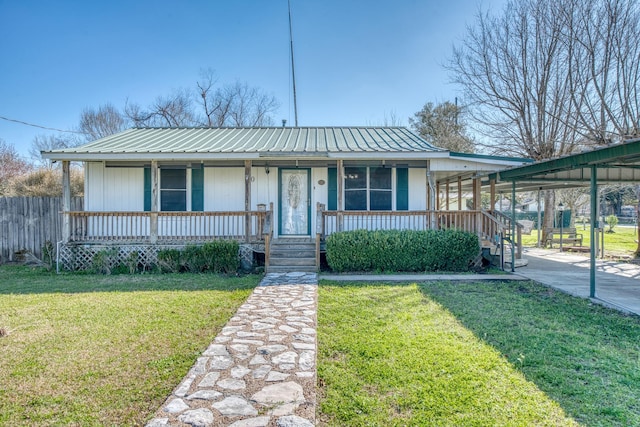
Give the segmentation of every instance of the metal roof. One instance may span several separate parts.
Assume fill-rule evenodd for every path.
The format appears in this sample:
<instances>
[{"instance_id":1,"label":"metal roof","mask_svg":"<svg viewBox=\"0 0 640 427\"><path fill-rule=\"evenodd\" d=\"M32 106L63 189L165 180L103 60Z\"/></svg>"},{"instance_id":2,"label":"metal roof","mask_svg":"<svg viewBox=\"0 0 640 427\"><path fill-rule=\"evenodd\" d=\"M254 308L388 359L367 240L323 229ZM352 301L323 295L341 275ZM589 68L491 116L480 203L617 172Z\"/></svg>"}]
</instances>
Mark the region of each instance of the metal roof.
<instances>
[{"instance_id":1,"label":"metal roof","mask_svg":"<svg viewBox=\"0 0 640 427\"><path fill-rule=\"evenodd\" d=\"M201 159L212 159L282 157L374 157L383 154L387 157L401 156L423 158L438 157L438 153L447 156L448 151L434 146L404 127L260 127L256 128L135 128L77 147L43 152L43 157L53 160L90 160L167 158L176 159L196 158Z\"/></svg>"},{"instance_id":2,"label":"metal roof","mask_svg":"<svg viewBox=\"0 0 640 427\"><path fill-rule=\"evenodd\" d=\"M510 191L513 181L519 191L527 191L541 189L553 189L589 186L592 174L592 170L596 169L597 180L599 184L632 183L640 182L640 138L622 143L542 161L489 174L488 178L496 180L498 186ZM489 184L488 180L482 184Z\"/></svg>"}]
</instances>

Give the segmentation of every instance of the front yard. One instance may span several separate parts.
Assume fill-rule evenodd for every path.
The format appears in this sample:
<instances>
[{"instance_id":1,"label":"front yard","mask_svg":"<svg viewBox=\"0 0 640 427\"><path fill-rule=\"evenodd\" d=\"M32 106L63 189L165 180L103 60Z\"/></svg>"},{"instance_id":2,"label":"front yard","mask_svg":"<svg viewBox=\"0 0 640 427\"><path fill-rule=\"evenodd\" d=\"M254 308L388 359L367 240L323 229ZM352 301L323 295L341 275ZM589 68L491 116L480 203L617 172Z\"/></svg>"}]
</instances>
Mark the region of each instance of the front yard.
<instances>
[{"instance_id":1,"label":"front yard","mask_svg":"<svg viewBox=\"0 0 640 427\"><path fill-rule=\"evenodd\" d=\"M326 425L427 425L431 426L472 425L570 425L617 426L640 425L640 318L624 315L530 282L457 283L442 282L409 285L353 284L325 283L319 290L319 419Z\"/></svg>"},{"instance_id":2,"label":"front yard","mask_svg":"<svg viewBox=\"0 0 640 427\"><path fill-rule=\"evenodd\" d=\"M640 425L640 319L615 312L528 282L460 283L447 282L405 285L324 283L319 286L318 425L599 425ZM140 425L156 410L260 279L254 276L224 278L208 274L108 276L53 274L27 268L2 266L0 270L0 327L10 334L0 337L0 425Z\"/></svg>"},{"instance_id":3,"label":"front yard","mask_svg":"<svg viewBox=\"0 0 640 427\"><path fill-rule=\"evenodd\" d=\"M0 339L0 425L140 425L158 408L258 282L258 276L227 278L211 275L137 275L133 276L57 275L27 268L2 266L0 270L0 326L10 333Z\"/></svg>"}]
</instances>

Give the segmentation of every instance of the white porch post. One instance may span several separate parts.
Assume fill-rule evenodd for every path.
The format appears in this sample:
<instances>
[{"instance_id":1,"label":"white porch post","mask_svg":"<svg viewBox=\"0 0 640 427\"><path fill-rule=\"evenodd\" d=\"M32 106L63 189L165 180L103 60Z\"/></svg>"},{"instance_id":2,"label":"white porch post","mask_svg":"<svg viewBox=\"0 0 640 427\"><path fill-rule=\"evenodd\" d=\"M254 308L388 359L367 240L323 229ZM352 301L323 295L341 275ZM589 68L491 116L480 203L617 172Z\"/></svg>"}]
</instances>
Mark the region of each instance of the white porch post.
<instances>
[{"instance_id":1,"label":"white porch post","mask_svg":"<svg viewBox=\"0 0 640 427\"><path fill-rule=\"evenodd\" d=\"M247 243L250 241L251 231L251 217L250 213L251 203L251 184L252 160L244 160L245 174L245 240Z\"/></svg>"},{"instance_id":2,"label":"white porch post","mask_svg":"<svg viewBox=\"0 0 640 427\"><path fill-rule=\"evenodd\" d=\"M158 164L157 160L152 160L150 173L151 177L151 203L150 226L150 242L153 244L157 243L158 235L158 213L159 209L158 204L158 189L159 185L158 180Z\"/></svg>"},{"instance_id":3,"label":"white porch post","mask_svg":"<svg viewBox=\"0 0 640 427\"><path fill-rule=\"evenodd\" d=\"M62 199L63 217L62 232L63 242L66 243L70 240L70 230L71 232L70 221L71 196L70 179L70 161L62 161Z\"/></svg>"},{"instance_id":4,"label":"white porch post","mask_svg":"<svg viewBox=\"0 0 640 427\"><path fill-rule=\"evenodd\" d=\"M343 231L343 219L342 212L344 209L343 188L344 186L344 175L343 160L338 159L337 162L337 213L336 223L337 231Z\"/></svg>"}]
</instances>

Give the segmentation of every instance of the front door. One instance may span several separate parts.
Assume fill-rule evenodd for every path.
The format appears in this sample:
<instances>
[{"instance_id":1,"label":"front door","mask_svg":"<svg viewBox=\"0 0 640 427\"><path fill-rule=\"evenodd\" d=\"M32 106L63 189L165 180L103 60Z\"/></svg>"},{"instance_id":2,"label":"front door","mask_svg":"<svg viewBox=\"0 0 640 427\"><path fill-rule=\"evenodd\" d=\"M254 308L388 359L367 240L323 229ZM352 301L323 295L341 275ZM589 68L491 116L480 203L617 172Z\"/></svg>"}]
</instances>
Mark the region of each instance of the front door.
<instances>
[{"instance_id":1,"label":"front door","mask_svg":"<svg viewBox=\"0 0 640 427\"><path fill-rule=\"evenodd\" d=\"M280 174L279 179L279 184L280 188L279 193L280 209L279 234L282 236L310 236L310 223L309 219L310 213L310 169L279 169Z\"/></svg>"}]
</instances>

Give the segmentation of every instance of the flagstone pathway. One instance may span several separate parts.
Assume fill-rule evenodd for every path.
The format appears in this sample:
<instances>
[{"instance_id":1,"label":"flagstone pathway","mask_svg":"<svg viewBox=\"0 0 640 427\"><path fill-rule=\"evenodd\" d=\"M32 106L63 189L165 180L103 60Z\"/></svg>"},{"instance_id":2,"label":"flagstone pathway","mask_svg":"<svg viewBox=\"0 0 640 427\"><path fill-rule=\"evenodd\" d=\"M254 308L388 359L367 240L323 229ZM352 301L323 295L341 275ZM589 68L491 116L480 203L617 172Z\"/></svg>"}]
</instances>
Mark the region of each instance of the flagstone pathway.
<instances>
[{"instance_id":1,"label":"flagstone pathway","mask_svg":"<svg viewBox=\"0 0 640 427\"><path fill-rule=\"evenodd\" d=\"M316 273L269 273L262 281L193 366L187 375L146 426L151 427L178 426L207 427L223 426L244 427L274 426L281 427L310 427L315 425L316 339L317 279Z\"/></svg>"}]
</instances>

